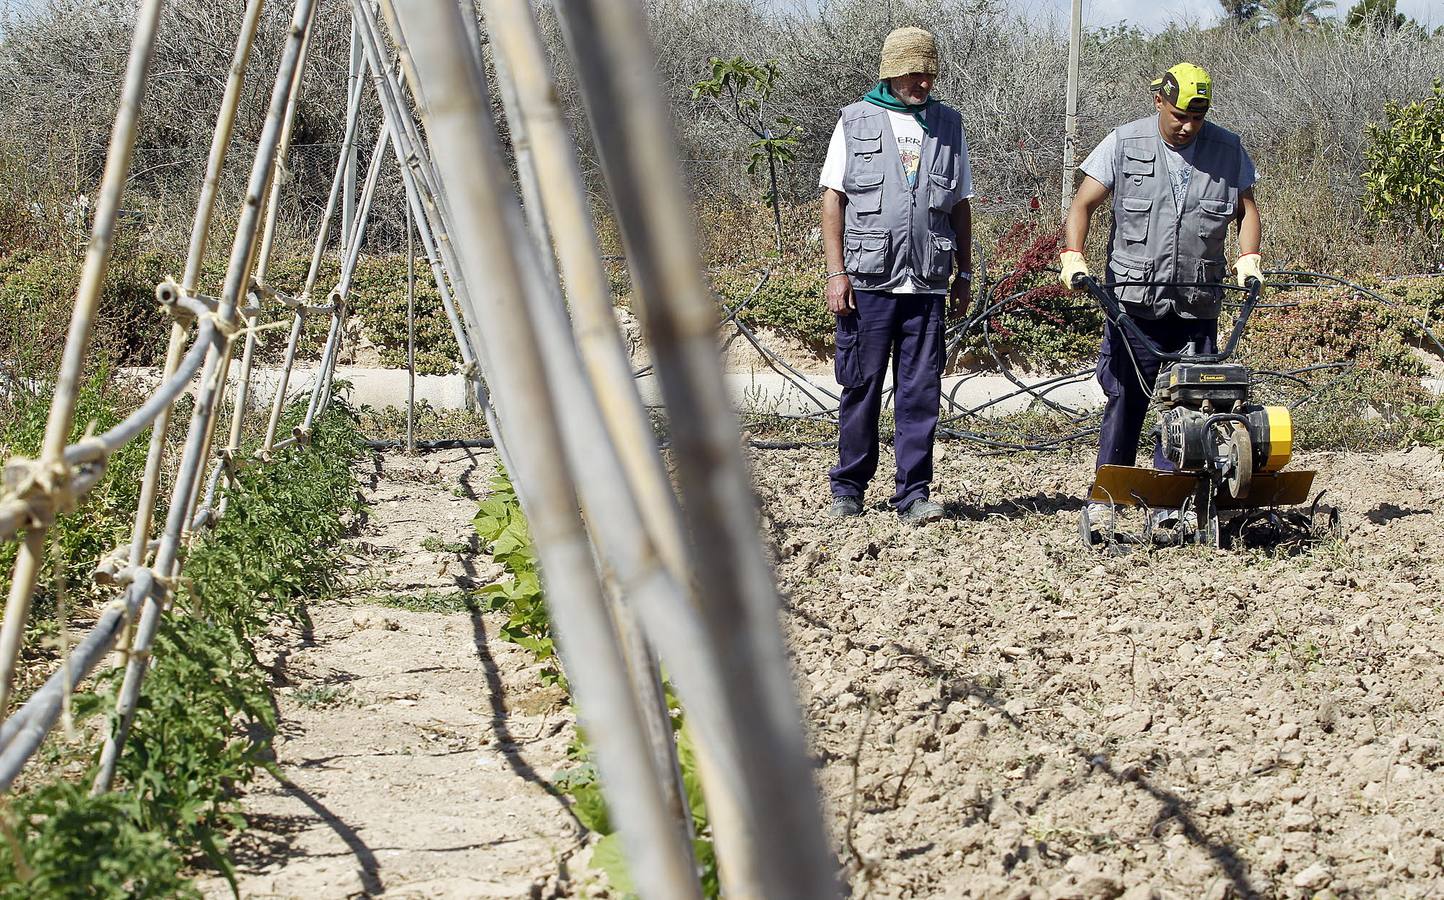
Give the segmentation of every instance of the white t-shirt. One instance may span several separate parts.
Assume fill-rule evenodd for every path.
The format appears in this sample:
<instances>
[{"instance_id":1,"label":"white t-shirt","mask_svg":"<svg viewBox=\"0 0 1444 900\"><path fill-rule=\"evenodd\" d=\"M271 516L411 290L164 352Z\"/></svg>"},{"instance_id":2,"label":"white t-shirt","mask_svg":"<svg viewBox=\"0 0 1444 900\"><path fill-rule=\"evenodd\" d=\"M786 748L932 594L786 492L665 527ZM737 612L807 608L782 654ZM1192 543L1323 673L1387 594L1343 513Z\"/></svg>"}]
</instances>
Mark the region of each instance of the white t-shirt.
<instances>
[{"instance_id":1,"label":"white t-shirt","mask_svg":"<svg viewBox=\"0 0 1444 900\"><path fill-rule=\"evenodd\" d=\"M1162 140L1172 192L1176 203L1180 202L1186 192L1194 170L1193 159L1196 154L1197 140L1182 148L1176 148ZM1084 173L1092 177L1111 191L1114 186L1114 161L1117 141L1116 132L1111 132L1089 155L1080 167ZM1253 161L1244 150L1236 182L1240 191L1253 187L1257 180L1257 173Z\"/></svg>"},{"instance_id":2,"label":"white t-shirt","mask_svg":"<svg viewBox=\"0 0 1444 900\"><path fill-rule=\"evenodd\" d=\"M921 125L913 114L886 110L897 144L899 156L909 185L915 186L918 174L924 133ZM842 192L847 158L845 137L840 117L831 138L819 181L821 187ZM965 129L962 133L959 151L962 167L961 199L971 199L974 195ZM909 283L895 288L892 292L903 294L909 293L930 292L925 285L915 279L910 279Z\"/></svg>"}]
</instances>

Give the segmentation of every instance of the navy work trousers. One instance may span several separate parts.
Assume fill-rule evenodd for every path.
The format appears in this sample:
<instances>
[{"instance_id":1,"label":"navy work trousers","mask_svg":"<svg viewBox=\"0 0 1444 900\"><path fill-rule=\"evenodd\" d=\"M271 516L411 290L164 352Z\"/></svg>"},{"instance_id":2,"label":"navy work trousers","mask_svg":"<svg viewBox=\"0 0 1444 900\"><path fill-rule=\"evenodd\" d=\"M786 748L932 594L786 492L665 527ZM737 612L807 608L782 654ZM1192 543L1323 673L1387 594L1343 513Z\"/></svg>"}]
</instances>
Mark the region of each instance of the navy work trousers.
<instances>
[{"instance_id":1,"label":"navy work trousers","mask_svg":"<svg viewBox=\"0 0 1444 900\"><path fill-rule=\"evenodd\" d=\"M890 359L893 365L895 423L896 490L890 502L895 509L904 510L916 500L928 498L933 471L933 445L938 422L944 352L944 294L894 294L854 290L856 313L837 317L835 374L843 389L839 407L839 464L829 472L833 496L862 496L877 467L879 456L879 424L885 375Z\"/></svg>"},{"instance_id":2,"label":"navy work trousers","mask_svg":"<svg viewBox=\"0 0 1444 900\"><path fill-rule=\"evenodd\" d=\"M1133 466L1136 461L1144 421L1161 361L1129 332L1110 321L1106 325L1096 375L1107 399L1102 421L1097 466L1110 465ZM1136 318L1137 326L1165 353L1180 353L1190 341L1195 344L1195 353L1215 353L1217 337L1217 319L1187 319L1170 314L1155 320ZM1154 439L1154 467L1161 470L1171 470L1175 467L1164 457L1159 441Z\"/></svg>"}]
</instances>

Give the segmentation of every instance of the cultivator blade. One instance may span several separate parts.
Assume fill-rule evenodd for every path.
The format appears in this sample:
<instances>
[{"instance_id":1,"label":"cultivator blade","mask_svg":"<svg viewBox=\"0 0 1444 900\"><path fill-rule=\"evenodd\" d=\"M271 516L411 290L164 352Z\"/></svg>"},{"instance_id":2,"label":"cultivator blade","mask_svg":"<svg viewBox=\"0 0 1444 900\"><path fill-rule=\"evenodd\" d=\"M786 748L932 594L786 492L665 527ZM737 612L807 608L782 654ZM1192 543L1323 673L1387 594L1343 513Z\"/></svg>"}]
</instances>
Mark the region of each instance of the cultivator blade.
<instances>
[{"instance_id":1,"label":"cultivator blade","mask_svg":"<svg viewBox=\"0 0 1444 900\"><path fill-rule=\"evenodd\" d=\"M1302 544L1339 537L1340 531L1340 518L1337 508L1321 503L1324 494L1321 490L1307 509L1296 508L1288 509L1274 507L1246 511L1232 518L1226 527L1231 543L1245 547L1276 547L1293 544Z\"/></svg>"},{"instance_id":2,"label":"cultivator blade","mask_svg":"<svg viewBox=\"0 0 1444 900\"><path fill-rule=\"evenodd\" d=\"M1195 491L1197 480L1196 476L1140 467L1106 465L1098 469L1089 499L1092 501L1132 507L1179 509Z\"/></svg>"},{"instance_id":3,"label":"cultivator blade","mask_svg":"<svg viewBox=\"0 0 1444 900\"><path fill-rule=\"evenodd\" d=\"M1309 542L1337 535L1340 520L1336 509L1321 505L1322 491L1307 509L1297 508L1307 503L1316 472L1310 471L1254 473L1246 495L1234 499L1225 491L1209 490L1207 476L1135 467L1105 465L1099 469L1089 495L1093 508L1085 507L1080 516L1079 529L1084 545L1125 551L1132 546L1175 545L1202 543L1217 547L1239 545L1253 547ZM1136 534L1118 528L1118 507L1138 508L1144 511L1142 529ZM1162 526L1154 511L1165 511L1174 524ZM1097 504L1106 504L1107 512L1102 514ZM1199 521L1206 522L1202 530L1196 526ZM1200 518L1199 507L1208 507Z\"/></svg>"}]
</instances>

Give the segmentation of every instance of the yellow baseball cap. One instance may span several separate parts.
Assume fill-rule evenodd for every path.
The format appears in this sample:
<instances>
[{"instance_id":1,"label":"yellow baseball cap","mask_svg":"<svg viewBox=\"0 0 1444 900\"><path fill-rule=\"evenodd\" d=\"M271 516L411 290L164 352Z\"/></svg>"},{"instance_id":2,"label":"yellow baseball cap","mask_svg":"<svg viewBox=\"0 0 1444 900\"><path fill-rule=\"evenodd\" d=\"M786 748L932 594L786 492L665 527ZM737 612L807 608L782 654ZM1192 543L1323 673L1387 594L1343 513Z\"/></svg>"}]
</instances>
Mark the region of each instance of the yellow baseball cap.
<instances>
[{"instance_id":1,"label":"yellow baseball cap","mask_svg":"<svg viewBox=\"0 0 1444 900\"><path fill-rule=\"evenodd\" d=\"M1207 112L1211 106L1212 92L1211 76L1203 69L1191 63L1180 63L1167 70L1160 78L1154 81L1150 88L1151 92L1158 94L1178 109L1194 112Z\"/></svg>"}]
</instances>

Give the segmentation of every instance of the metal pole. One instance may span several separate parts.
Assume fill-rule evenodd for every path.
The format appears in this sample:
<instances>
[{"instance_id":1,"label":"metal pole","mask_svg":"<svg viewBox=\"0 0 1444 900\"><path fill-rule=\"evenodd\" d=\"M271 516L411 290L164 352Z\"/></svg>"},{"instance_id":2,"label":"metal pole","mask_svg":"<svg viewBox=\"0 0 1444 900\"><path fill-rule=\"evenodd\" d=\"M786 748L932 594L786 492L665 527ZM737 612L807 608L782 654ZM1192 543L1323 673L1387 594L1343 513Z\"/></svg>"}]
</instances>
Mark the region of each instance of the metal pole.
<instances>
[{"instance_id":1,"label":"metal pole","mask_svg":"<svg viewBox=\"0 0 1444 900\"><path fill-rule=\"evenodd\" d=\"M1072 0L1069 53L1066 95L1065 136L1063 159L1063 173L1061 197L1061 215L1066 218L1073 195L1077 154L1077 116L1082 27L1082 0Z\"/></svg>"},{"instance_id":2,"label":"metal pole","mask_svg":"<svg viewBox=\"0 0 1444 900\"><path fill-rule=\"evenodd\" d=\"M407 248L407 360L408 380L406 434L406 450L408 454L415 454L414 426L415 422L415 287L416 277L413 220L410 203L406 208Z\"/></svg>"}]
</instances>

